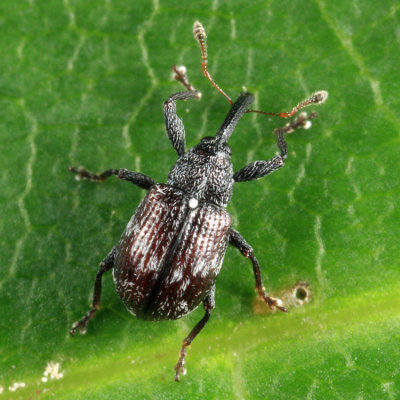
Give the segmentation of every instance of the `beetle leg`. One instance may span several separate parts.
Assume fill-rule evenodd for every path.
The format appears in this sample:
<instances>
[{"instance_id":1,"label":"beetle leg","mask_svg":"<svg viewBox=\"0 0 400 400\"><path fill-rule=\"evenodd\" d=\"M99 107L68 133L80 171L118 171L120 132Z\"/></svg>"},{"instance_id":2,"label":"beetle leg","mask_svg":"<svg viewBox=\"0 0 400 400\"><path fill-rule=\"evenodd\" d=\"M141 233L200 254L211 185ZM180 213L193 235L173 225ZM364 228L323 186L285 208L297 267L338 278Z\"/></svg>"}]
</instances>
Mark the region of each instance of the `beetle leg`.
<instances>
[{"instance_id":1,"label":"beetle leg","mask_svg":"<svg viewBox=\"0 0 400 400\"><path fill-rule=\"evenodd\" d=\"M271 159L267 161L260 160L249 164L242 168L234 174L233 178L235 182L240 182L252 180L260 178L275 171L280 168L284 166L284 161L287 156L287 145L282 131L277 132L277 138L278 146L280 150L281 154L276 156Z\"/></svg>"},{"instance_id":2,"label":"beetle leg","mask_svg":"<svg viewBox=\"0 0 400 400\"><path fill-rule=\"evenodd\" d=\"M190 345L194 339L204 327L208 321L211 315L211 311L215 306L215 284L211 291L203 301L203 305L205 310L205 314L202 319L198 322L187 337L183 340L182 345L180 352L180 356L178 362L175 367L175 381L179 381L180 377L180 373L186 374L185 363L186 351L186 347L190 346Z\"/></svg>"},{"instance_id":3,"label":"beetle leg","mask_svg":"<svg viewBox=\"0 0 400 400\"><path fill-rule=\"evenodd\" d=\"M118 169L109 169L99 174L95 174L82 167L69 167L69 171L76 173L76 177L78 180L83 179L88 179L94 181L102 181L106 180L109 176L116 175L120 179L125 180L134 184L144 189L148 189L156 183L149 177L141 173L130 171L124 168Z\"/></svg>"},{"instance_id":4,"label":"beetle leg","mask_svg":"<svg viewBox=\"0 0 400 400\"><path fill-rule=\"evenodd\" d=\"M242 235L237 231L231 228L230 233L229 239L229 243L239 249L239 250L244 257L248 258L252 261L256 284L255 283L255 288L258 293L259 297L265 301L271 309L277 308L282 311L286 312L287 310L282 304L281 300L270 297L266 295L265 289L263 285L259 263L257 259L254 254L253 249L246 241Z\"/></svg>"},{"instance_id":5,"label":"beetle leg","mask_svg":"<svg viewBox=\"0 0 400 400\"><path fill-rule=\"evenodd\" d=\"M278 128L274 131L277 136L277 142L280 152L280 154L267 161L260 160L249 164L242 168L234 174L233 178L235 182L239 182L248 181L260 178L269 174L284 166L284 162L288 154L286 141L284 137L285 134L291 133L296 129L301 128L308 129L311 125L311 119L316 117L316 113L312 113L309 115L302 113L290 123L281 128Z\"/></svg>"},{"instance_id":6,"label":"beetle leg","mask_svg":"<svg viewBox=\"0 0 400 400\"><path fill-rule=\"evenodd\" d=\"M92 307L83 318L78 321L74 323L70 331L70 335L74 335L79 329L82 334L86 333L88 323L93 316L100 307L101 290L102 280L102 275L113 267L114 262L115 250L115 246L101 263L95 279Z\"/></svg>"},{"instance_id":7,"label":"beetle leg","mask_svg":"<svg viewBox=\"0 0 400 400\"><path fill-rule=\"evenodd\" d=\"M192 98L200 98L201 94L196 90L191 90L184 92L179 92L172 95L163 103L164 117L167 134L171 142L173 147L179 156L183 155L185 151L185 130L182 121L178 116L176 111L176 107L175 100L186 100Z\"/></svg>"}]
</instances>

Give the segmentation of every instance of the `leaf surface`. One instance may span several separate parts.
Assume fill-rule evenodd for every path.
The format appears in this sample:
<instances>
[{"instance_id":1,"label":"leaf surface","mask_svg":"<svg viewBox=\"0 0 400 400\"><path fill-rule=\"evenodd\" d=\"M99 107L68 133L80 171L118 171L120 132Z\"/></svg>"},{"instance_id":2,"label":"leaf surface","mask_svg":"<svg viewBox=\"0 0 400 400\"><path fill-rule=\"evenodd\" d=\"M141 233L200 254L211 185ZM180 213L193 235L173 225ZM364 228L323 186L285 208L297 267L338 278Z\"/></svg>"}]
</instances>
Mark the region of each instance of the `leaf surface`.
<instances>
[{"instance_id":1,"label":"leaf surface","mask_svg":"<svg viewBox=\"0 0 400 400\"><path fill-rule=\"evenodd\" d=\"M399 5L392 1L352 3L317 0L311 2L245 1L162 1L16 1L6 0L0 4L0 152L0 218L0 399L185 399L192 398L213 399L397 399L400 395L399 361L400 329L399 170ZM188 351L187 373L177 385L172 379L181 341L204 314L200 308L182 320L153 323L134 319L116 295L110 274L103 278L102 308L91 323L86 336L69 337L70 326L88 310L97 266L115 243L145 192L112 177L103 184L74 180L67 167L83 165L93 171L123 167L144 173L163 183L176 156L165 134L161 104L169 95L182 89L171 78L171 64L186 65L192 84L204 94L200 102L190 101L177 105L187 132L188 147L195 145L201 137L215 134L230 106L202 76L199 49L190 32L194 21L201 20L208 32L209 70L221 87L235 99L244 86L256 96L255 107L267 111L285 111L317 89L325 89L331 93L310 130L288 136L289 155L284 168L265 179L236 185L233 199L228 208L238 229L256 251L267 291L291 304L291 288L298 282L308 282L313 299L301 307L291 306L288 313L270 313L255 298L251 265L234 249L228 249L217 284L216 305L209 323ZM270 159L277 151L273 129L287 121L251 113L243 117L230 140L235 170L254 160ZM42 380L48 362L60 363L61 379ZM26 385L10 391L18 382Z\"/></svg>"}]
</instances>

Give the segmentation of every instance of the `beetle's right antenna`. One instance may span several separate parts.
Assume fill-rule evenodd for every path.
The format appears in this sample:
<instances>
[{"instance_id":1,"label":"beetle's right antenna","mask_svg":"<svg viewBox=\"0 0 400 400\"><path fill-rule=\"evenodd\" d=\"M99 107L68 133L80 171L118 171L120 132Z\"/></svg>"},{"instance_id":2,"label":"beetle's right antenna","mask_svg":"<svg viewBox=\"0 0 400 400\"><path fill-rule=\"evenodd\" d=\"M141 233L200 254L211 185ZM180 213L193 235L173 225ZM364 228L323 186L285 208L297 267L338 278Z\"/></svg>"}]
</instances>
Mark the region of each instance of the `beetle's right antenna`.
<instances>
[{"instance_id":1,"label":"beetle's right antenna","mask_svg":"<svg viewBox=\"0 0 400 400\"><path fill-rule=\"evenodd\" d=\"M303 108L313 104L317 105L321 104L327 100L328 96L328 92L323 90L312 93L312 95L302 101L292 108L291 112L280 112L282 113L267 112L264 111L248 109L247 112L252 112L267 115L276 116L284 118L288 118L291 117Z\"/></svg>"},{"instance_id":2,"label":"beetle's right antenna","mask_svg":"<svg viewBox=\"0 0 400 400\"><path fill-rule=\"evenodd\" d=\"M231 99L219 86L212 78L210 74L207 69L208 60L207 55L206 33L204 28L202 24L198 21L196 21L193 26L193 31L194 37L198 42L200 46L201 51L202 63L202 70L204 75L211 83L228 101L232 106L233 102ZM280 112L280 113L249 109L245 112L252 112L267 115L276 116L284 118L288 118L294 115L303 108L313 104L317 105L325 102L328 97L328 92L323 90L312 93L312 95L302 101L292 108L292 110L288 112Z\"/></svg>"},{"instance_id":3,"label":"beetle's right antenna","mask_svg":"<svg viewBox=\"0 0 400 400\"><path fill-rule=\"evenodd\" d=\"M202 24L198 21L196 21L193 26L193 31L194 37L198 42L200 46L201 51L202 63L202 70L204 75L219 92L227 99L230 104L234 104L231 99L219 86L212 78L207 69L208 60L207 58L207 54L206 33L204 28Z\"/></svg>"}]
</instances>

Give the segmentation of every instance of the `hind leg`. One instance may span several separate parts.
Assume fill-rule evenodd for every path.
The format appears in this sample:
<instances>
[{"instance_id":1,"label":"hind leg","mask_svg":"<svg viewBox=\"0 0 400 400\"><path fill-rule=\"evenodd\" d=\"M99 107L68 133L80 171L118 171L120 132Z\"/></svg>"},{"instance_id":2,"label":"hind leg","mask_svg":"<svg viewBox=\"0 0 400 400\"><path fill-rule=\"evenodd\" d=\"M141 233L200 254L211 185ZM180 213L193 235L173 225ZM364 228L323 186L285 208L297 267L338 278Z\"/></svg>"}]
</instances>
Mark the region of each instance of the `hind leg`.
<instances>
[{"instance_id":1,"label":"hind leg","mask_svg":"<svg viewBox=\"0 0 400 400\"><path fill-rule=\"evenodd\" d=\"M95 279L92 307L80 320L74 323L70 331L70 334L73 335L79 330L82 334L86 333L87 326L90 320L96 312L100 307L100 303L102 283L102 277L103 273L109 271L113 266L114 262L115 250L115 246L101 263Z\"/></svg>"},{"instance_id":2,"label":"hind leg","mask_svg":"<svg viewBox=\"0 0 400 400\"><path fill-rule=\"evenodd\" d=\"M211 315L211 311L215 306L215 284L208 296L204 299L203 303L205 314L202 319L198 322L189 334L183 341L178 362L175 367L175 381L180 381L180 373L185 374L186 372L185 366L186 348L191 344L194 339L204 327L208 321Z\"/></svg>"}]
</instances>

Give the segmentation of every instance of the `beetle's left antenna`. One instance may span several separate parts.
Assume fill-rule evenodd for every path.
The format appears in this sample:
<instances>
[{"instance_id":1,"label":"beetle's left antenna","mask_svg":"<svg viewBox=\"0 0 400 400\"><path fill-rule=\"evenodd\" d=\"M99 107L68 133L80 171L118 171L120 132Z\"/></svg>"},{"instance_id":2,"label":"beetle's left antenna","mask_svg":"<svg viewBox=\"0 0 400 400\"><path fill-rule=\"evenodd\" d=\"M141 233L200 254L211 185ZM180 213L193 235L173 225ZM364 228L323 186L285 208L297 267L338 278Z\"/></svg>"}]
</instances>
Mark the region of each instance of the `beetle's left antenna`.
<instances>
[{"instance_id":1,"label":"beetle's left antenna","mask_svg":"<svg viewBox=\"0 0 400 400\"><path fill-rule=\"evenodd\" d=\"M212 78L207 69L208 60L207 55L206 33L204 27L199 21L195 21L193 27L193 31L194 37L198 42L200 46L201 51L202 63L202 70L204 75L219 92L227 99L230 104L234 104L231 99L219 86Z\"/></svg>"},{"instance_id":2,"label":"beetle's left antenna","mask_svg":"<svg viewBox=\"0 0 400 400\"><path fill-rule=\"evenodd\" d=\"M204 75L211 83L228 101L232 106L233 102L231 99L220 87L213 79L207 69L208 60L207 56L207 52L206 33L204 28L202 24L198 21L196 21L193 26L193 33L195 38L200 45L202 61L202 70ZM311 96L303 100L295 106L288 112L282 112L278 113L272 112L264 112L266 111L248 109L246 112L252 112L267 115L276 116L284 118L288 118L294 115L303 108L313 104L317 105L323 103L328 97L328 92L323 90L314 92Z\"/></svg>"}]
</instances>

